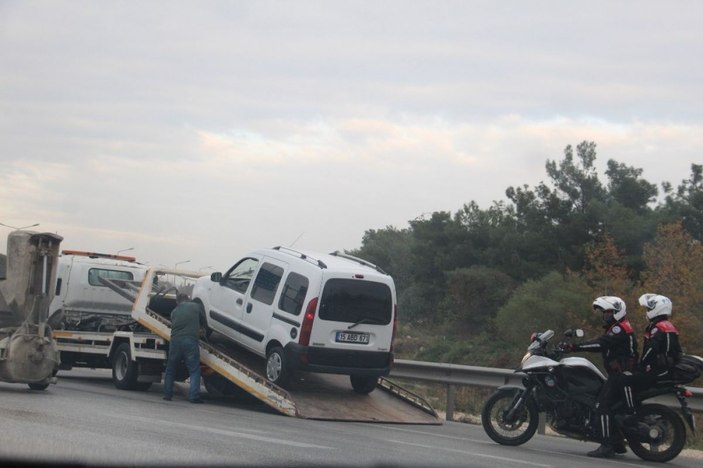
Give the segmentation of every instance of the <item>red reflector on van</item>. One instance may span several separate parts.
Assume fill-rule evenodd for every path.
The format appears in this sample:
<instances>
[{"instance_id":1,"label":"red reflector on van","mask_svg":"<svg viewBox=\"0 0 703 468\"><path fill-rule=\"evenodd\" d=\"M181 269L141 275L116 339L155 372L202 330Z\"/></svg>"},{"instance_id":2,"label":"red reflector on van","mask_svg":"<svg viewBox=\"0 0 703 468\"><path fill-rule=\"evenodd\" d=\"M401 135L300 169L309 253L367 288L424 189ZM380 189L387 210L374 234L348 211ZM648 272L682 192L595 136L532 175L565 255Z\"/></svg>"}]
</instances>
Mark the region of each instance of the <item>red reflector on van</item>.
<instances>
[{"instance_id":1,"label":"red reflector on van","mask_svg":"<svg viewBox=\"0 0 703 468\"><path fill-rule=\"evenodd\" d=\"M315 312L317 308L318 298L313 298L308 304L305 312L301 329L300 335L299 344L303 346L308 346L311 334L312 327L315 316Z\"/></svg>"}]
</instances>

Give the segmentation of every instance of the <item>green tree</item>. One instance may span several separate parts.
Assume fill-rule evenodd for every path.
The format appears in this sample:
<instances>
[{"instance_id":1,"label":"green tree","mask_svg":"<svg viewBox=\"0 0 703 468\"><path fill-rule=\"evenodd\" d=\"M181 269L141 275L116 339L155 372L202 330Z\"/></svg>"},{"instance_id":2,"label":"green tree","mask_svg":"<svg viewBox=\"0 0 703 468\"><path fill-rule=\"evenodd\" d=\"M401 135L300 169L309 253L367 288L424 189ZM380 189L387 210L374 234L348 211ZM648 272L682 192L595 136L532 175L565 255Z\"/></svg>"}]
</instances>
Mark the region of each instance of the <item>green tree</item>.
<instances>
[{"instance_id":1,"label":"green tree","mask_svg":"<svg viewBox=\"0 0 703 468\"><path fill-rule=\"evenodd\" d=\"M663 184L665 192L667 193L666 202L666 206L670 216L669 219L678 219L682 220L684 228L688 231L693 238L700 241L703 240L703 165L696 164L692 164L690 178L682 181L675 192L672 191L671 185L667 183Z\"/></svg>"},{"instance_id":2,"label":"green tree","mask_svg":"<svg viewBox=\"0 0 703 468\"><path fill-rule=\"evenodd\" d=\"M592 303L591 291L587 283L577 275L566 275L556 272L552 272L539 279L527 281L517 288L511 298L498 312L495 322L496 327L495 344L510 353L517 354L527 346L530 333L550 329L554 330L558 337L565 330L576 327L583 328L593 324Z\"/></svg>"},{"instance_id":3,"label":"green tree","mask_svg":"<svg viewBox=\"0 0 703 468\"><path fill-rule=\"evenodd\" d=\"M631 167L615 161L611 159L607 163L606 175L609 179L608 190L609 199L639 214L649 214L651 211L650 205L655 202L658 192L656 185L652 184L641 178L642 169Z\"/></svg>"},{"instance_id":4,"label":"green tree","mask_svg":"<svg viewBox=\"0 0 703 468\"><path fill-rule=\"evenodd\" d=\"M454 333L461 335L475 335L483 331L495 316L498 310L509 298L514 288L514 281L506 274L496 269L482 266L456 269L448 273L447 289L445 297L441 304L440 309Z\"/></svg>"}]
</instances>

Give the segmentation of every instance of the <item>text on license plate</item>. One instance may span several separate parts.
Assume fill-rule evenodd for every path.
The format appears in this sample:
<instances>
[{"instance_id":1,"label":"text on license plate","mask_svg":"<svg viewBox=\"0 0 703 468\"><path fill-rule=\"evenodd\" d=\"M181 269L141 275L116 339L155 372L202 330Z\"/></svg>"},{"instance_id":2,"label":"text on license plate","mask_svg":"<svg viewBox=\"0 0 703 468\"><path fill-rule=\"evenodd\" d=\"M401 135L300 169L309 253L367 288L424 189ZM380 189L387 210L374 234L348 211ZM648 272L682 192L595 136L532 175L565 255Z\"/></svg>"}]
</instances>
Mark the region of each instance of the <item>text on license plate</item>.
<instances>
[{"instance_id":1,"label":"text on license plate","mask_svg":"<svg viewBox=\"0 0 703 468\"><path fill-rule=\"evenodd\" d=\"M336 341L339 342L355 343L368 344L370 340L370 337L368 333L348 332L336 332Z\"/></svg>"}]
</instances>

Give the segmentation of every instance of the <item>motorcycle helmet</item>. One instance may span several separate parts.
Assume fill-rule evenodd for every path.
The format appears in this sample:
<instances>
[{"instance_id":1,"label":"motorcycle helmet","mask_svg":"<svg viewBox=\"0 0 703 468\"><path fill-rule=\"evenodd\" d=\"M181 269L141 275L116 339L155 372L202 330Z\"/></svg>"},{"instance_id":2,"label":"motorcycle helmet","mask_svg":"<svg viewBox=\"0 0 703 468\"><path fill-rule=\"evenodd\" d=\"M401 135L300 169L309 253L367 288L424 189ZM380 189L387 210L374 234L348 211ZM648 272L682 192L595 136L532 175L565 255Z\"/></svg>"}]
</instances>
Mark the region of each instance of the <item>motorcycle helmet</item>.
<instances>
[{"instance_id":1,"label":"motorcycle helmet","mask_svg":"<svg viewBox=\"0 0 703 468\"><path fill-rule=\"evenodd\" d=\"M621 298L614 296L602 296L597 298L593 302L593 306L594 310L599 310L602 312L611 311L612 315L608 317L604 316L604 326L609 326L623 319L626 315L626 304Z\"/></svg>"},{"instance_id":2,"label":"motorcycle helmet","mask_svg":"<svg viewBox=\"0 0 703 468\"><path fill-rule=\"evenodd\" d=\"M647 293L642 295L639 299L639 304L646 308L646 316L650 321L657 317L668 316L672 316L672 303L668 297L656 294Z\"/></svg>"}]
</instances>

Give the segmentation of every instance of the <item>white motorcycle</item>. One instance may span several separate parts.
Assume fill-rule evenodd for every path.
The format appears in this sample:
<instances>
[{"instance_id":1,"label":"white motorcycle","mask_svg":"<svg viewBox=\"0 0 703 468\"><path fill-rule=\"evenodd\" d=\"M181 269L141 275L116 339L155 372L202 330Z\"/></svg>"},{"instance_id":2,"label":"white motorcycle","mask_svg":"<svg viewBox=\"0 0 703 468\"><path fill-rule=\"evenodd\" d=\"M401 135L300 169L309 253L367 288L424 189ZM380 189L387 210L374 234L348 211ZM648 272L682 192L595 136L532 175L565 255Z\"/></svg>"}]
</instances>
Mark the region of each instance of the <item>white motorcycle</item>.
<instances>
[{"instance_id":1,"label":"white motorcycle","mask_svg":"<svg viewBox=\"0 0 703 468\"><path fill-rule=\"evenodd\" d=\"M582 357L563 357L563 342L556 346L550 345L549 340L555 335L551 329L541 333L533 334L526 353L516 371L524 373L523 386L502 386L487 399L482 411L482 424L487 435L496 442L505 445L520 445L530 440L537 430L541 411L546 414L546 421L555 432L575 439L600 442L595 423L598 419L595 410L598 394L606 378L594 364ZM694 418L685 400L693 394L681 385L695 380L703 369L703 359L697 356L685 355L680 366L680 372L674 372L674 382L658 383L647 388L635 389L636 415L627 417L624 403L617 403L612 407L614 427L638 457L648 461L665 462L675 458L682 450L686 441L686 428L677 412L664 405L642 402L657 395L674 394L681 406L681 413L691 430L695 431ZM581 329L564 333L567 341L575 337L584 337Z\"/></svg>"}]
</instances>

